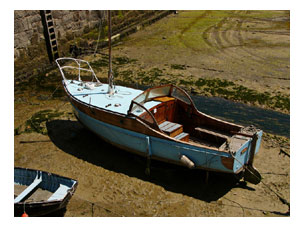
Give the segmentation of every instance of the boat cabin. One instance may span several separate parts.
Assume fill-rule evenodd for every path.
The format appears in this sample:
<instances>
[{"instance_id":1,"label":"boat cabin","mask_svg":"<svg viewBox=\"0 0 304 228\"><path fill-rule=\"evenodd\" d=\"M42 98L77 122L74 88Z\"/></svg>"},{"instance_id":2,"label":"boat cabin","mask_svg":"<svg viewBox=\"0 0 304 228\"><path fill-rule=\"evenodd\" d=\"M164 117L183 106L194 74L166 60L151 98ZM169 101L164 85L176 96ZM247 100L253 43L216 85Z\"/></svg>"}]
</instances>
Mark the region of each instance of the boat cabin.
<instances>
[{"instance_id":1,"label":"boat cabin","mask_svg":"<svg viewBox=\"0 0 304 228\"><path fill-rule=\"evenodd\" d=\"M164 85L148 89L132 100L130 106L128 113L129 115L133 115L152 127L176 139L194 144L205 145L210 147L214 147L224 149L227 141L232 137L234 133L238 131L243 127L223 121L217 119L199 112L196 108L190 96L182 89L173 85Z\"/></svg>"}]
</instances>

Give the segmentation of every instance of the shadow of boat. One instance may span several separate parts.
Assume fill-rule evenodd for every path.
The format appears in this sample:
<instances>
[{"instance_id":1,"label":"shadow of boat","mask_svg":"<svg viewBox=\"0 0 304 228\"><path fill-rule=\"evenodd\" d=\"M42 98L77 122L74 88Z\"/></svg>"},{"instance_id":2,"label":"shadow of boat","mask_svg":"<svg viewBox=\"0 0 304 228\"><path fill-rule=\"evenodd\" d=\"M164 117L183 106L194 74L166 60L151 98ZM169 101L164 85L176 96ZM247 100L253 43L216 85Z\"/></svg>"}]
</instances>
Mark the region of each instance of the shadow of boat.
<instances>
[{"instance_id":1,"label":"shadow of boat","mask_svg":"<svg viewBox=\"0 0 304 228\"><path fill-rule=\"evenodd\" d=\"M62 120L53 120L46 123L50 139L57 147L65 152L78 158L105 169L120 173L159 185L169 191L182 194L208 202L215 201L222 197L233 188L245 188L254 191L254 189L246 186L246 183L240 182L231 174L218 173L212 172L209 173L208 184L205 182L206 172L202 170L190 169L175 165L153 160L151 162L151 175L147 176L145 172L147 161L144 157L139 156L120 149L104 141L90 131L83 127L78 121Z\"/></svg>"}]
</instances>

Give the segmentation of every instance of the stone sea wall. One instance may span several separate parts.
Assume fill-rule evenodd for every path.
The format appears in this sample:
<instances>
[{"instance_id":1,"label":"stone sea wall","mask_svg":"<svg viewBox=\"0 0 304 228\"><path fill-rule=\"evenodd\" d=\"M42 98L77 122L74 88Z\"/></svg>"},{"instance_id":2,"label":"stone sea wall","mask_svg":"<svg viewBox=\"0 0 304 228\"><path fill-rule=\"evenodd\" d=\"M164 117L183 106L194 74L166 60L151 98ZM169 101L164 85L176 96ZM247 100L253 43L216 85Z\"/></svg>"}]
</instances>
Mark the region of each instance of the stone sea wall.
<instances>
[{"instance_id":1,"label":"stone sea wall","mask_svg":"<svg viewBox=\"0 0 304 228\"><path fill-rule=\"evenodd\" d=\"M14 10L14 56L15 80L19 81L36 74L40 74L47 68L51 67L48 57L45 41L44 31L39 10ZM101 40L107 35L107 12L104 10L53 10L52 14L59 52L59 57L65 56L69 56L70 46L75 44L83 50L95 49L97 42L99 36ZM112 28L112 34L120 33L126 35L135 31L143 24L147 25L167 15L171 11L141 10L117 10L111 12Z\"/></svg>"},{"instance_id":2,"label":"stone sea wall","mask_svg":"<svg viewBox=\"0 0 304 228\"><path fill-rule=\"evenodd\" d=\"M71 35L75 37L79 36L86 30L93 28L99 24L100 20L105 20L105 11L99 10L85 10L81 11L71 10L53 10L52 13L57 39L61 39L67 35ZM15 58L20 57L22 51L26 51L29 46L37 44L44 41L43 28L40 14L39 10L16 10L14 13L14 50Z\"/></svg>"}]
</instances>

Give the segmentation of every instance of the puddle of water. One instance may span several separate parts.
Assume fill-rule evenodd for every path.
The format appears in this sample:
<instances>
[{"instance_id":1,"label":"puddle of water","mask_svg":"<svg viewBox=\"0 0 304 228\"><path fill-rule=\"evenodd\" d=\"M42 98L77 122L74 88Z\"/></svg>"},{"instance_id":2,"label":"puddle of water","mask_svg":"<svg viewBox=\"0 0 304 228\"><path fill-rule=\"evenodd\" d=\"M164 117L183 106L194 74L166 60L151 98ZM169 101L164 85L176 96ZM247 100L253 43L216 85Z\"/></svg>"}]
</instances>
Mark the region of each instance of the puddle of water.
<instances>
[{"instance_id":1,"label":"puddle of water","mask_svg":"<svg viewBox=\"0 0 304 228\"><path fill-rule=\"evenodd\" d=\"M217 97L191 96L198 110L212 116L238 124L247 126L249 125L253 125L261 129L266 132L283 136L290 138L290 115L278 112L271 110L264 109L240 103L231 101L221 98Z\"/></svg>"}]
</instances>

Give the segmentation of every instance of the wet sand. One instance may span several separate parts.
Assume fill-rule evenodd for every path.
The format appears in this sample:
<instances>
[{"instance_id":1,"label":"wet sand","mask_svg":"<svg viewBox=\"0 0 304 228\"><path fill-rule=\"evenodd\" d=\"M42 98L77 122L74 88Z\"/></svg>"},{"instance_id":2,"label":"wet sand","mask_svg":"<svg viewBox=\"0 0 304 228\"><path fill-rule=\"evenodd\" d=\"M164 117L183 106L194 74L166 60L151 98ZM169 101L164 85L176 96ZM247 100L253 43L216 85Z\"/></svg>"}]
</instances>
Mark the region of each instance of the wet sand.
<instances>
[{"instance_id":1,"label":"wet sand","mask_svg":"<svg viewBox=\"0 0 304 228\"><path fill-rule=\"evenodd\" d=\"M159 162L152 161L151 176L145 176L146 160L116 148L106 143L80 125L73 116L71 105L63 98L42 99L42 95L50 96L55 89L37 92L31 89L15 94L14 125L19 128L14 138L14 165L34 169L40 169L79 180L79 185L63 216L152 216L288 216L289 207L280 200L274 191L290 203L290 143L288 138L268 134L264 136L259 154L255 158L254 165L261 173L264 182L257 185L236 181L233 175L210 173L209 182L205 182L206 171L192 170ZM205 40L204 46L196 46L201 41L193 39L190 43L184 36L195 36L195 25L199 25L200 19L206 18L208 12L197 12L193 15L187 12L171 15L148 27L134 34L113 48L113 54L117 56L126 56L131 59L136 59L136 63L120 65L116 72L124 72L131 69L134 73L129 76L137 78L139 71L148 71L156 67L171 74L170 79L197 77L204 74L211 78L220 78L234 81L256 89L258 91L267 91L274 94L278 91L289 96L289 81L281 78L289 76L289 48L281 44L274 48L263 44L269 39L268 43L277 44L279 35L276 33L255 31L256 41L251 37L251 45L240 46L232 44L241 42L237 34L242 34L241 39L249 35L248 30L253 24L266 26L267 18L278 18L286 21L286 13L280 11L269 16L264 15L264 20L253 21L254 15L249 19L237 22L236 12L228 13L232 16L213 15L214 19L222 18L206 27L199 36ZM40 123L41 133L26 131L27 128L31 128L27 121L36 113L44 110L59 114ZM105 79L107 67L98 67L96 75ZM173 69L170 64L188 65L187 70ZM167 26L177 24L177 20L183 20L177 30L169 30ZM227 32L217 33L216 26ZM285 40L290 36L282 32ZM174 37L175 32L179 38L178 43ZM241 33L233 26L239 26ZM248 54L251 58L243 58ZM86 59L93 59L89 55ZM58 76L58 82L55 87L60 84ZM273 24L273 20L267 19Z\"/></svg>"}]
</instances>

